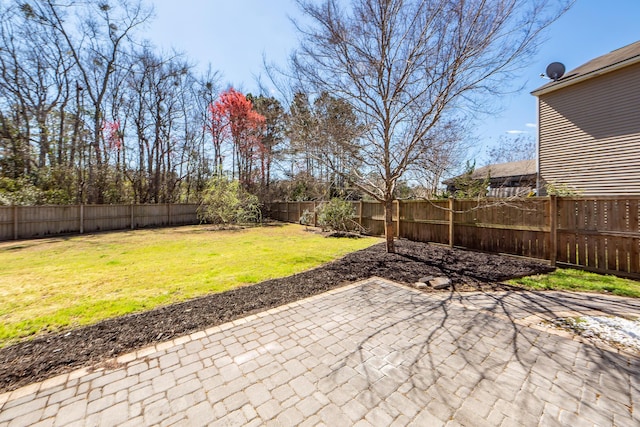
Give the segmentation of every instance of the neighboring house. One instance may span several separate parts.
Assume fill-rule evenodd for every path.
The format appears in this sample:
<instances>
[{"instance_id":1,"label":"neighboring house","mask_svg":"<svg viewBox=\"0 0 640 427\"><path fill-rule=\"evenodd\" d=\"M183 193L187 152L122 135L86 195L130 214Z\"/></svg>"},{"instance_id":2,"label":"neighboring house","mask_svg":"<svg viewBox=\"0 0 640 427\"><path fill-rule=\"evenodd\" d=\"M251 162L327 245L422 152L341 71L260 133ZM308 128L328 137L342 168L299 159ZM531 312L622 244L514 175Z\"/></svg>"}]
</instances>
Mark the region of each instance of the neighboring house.
<instances>
[{"instance_id":1,"label":"neighboring house","mask_svg":"<svg viewBox=\"0 0 640 427\"><path fill-rule=\"evenodd\" d=\"M471 174L469 178L476 181L483 181L488 178L489 183L487 194L488 197L502 197L527 196L536 191L537 168L536 170L536 160L524 160L520 161L496 164L485 166L474 170ZM462 175L442 182L447 186L447 190L450 194L454 194L460 189L455 186L465 177Z\"/></svg>"},{"instance_id":2,"label":"neighboring house","mask_svg":"<svg viewBox=\"0 0 640 427\"><path fill-rule=\"evenodd\" d=\"M640 195L640 40L590 61L570 71L556 81L546 84L531 93L538 98L539 136L538 152L539 188L538 194L545 195L544 183L558 184L576 190L583 196L602 195Z\"/></svg>"}]
</instances>

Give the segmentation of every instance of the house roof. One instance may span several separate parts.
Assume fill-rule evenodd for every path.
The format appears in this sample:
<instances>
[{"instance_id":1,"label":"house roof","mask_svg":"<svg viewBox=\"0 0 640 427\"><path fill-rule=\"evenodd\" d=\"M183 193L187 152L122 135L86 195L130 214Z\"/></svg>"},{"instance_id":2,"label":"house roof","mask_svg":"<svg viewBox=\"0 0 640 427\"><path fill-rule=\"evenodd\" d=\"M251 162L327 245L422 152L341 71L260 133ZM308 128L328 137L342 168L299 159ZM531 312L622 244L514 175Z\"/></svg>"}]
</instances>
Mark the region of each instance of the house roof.
<instances>
[{"instance_id":1,"label":"house roof","mask_svg":"<svg viewBox=\"0 0 640 427\"><path fill-rule=\"evenodd\" d=\"M531 92L532 95L539 96L582 81L640 62L640 41L633 43L591 60L584 64L568 72L562 77L556 81L550 82Z\"/></svg>"},{"instance_id":2,"label":"house roof","mask_svg":"<svg viewBox=\"0 0 640 427\"><path fill-rule=\"evenodd\" d=\"M537 164L535 160L531 159L529 160L524 160L512 162L489 165L476 169L471 176L474 179L483 179L488 175L492 178L502 178L523 176L530 175L537 175Z\"/></svg>"},{"instance_id":3,"label":"house roof","mask_svg":"<svg viewBox=\"0 0 640 427\"><path fill-rule=\"evenodd\" d=\"M488 165L474 170L470 178L480 180L485 179L488 175L492 180L497 179L513 177L520 177L532 175L537 175L537 162L533 159L525 160L496 164ZM446 184L453 183L454 178L446 180L442 182Z\"/></svg>"}]
</instances>

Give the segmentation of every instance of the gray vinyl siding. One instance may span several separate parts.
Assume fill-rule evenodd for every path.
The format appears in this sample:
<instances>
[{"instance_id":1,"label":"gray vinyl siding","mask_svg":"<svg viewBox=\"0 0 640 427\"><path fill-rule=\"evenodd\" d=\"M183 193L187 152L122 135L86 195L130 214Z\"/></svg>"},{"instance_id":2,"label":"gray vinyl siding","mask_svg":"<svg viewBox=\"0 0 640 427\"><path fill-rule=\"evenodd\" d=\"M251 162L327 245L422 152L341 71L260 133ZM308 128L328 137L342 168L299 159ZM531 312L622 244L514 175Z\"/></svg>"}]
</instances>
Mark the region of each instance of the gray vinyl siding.
<instances>
[{"instance_id":1,"label":"gray vinyl siding","mask_svg":"<svg viewBox=\"0 0 640 427\"><path fill-rule=\"evenodd\" d=\"M548 182L564 183L581 191L583 195L640 195L640 64L636 64L539 96L539 169L541 180Z\"/></svg>"}]
</instances>

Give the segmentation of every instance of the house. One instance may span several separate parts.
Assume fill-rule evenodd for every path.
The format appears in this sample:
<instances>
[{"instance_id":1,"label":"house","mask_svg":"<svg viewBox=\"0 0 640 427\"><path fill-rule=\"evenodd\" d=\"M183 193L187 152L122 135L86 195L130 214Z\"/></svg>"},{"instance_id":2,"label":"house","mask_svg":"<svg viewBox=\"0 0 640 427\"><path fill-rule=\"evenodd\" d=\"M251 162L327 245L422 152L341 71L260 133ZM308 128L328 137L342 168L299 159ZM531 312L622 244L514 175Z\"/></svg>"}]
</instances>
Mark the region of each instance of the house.
<instances>
[{"instance_id":1,"label":"house","mask_svg":"<svg viewBox=\"0 0 640 427\"><path fill-rule=\"evenodd\" d=\"M450 194L454 194L459 190L458 186L463 182L470 180L481 182L488 179L487 197L503 197L526 196L532 193L536 190L537 166L535 160L522 160L512 162L488 165L474 170L467 178L463 175L442 182L447 186L447 190Z\"/></svg>"},{"instance_id":2,"label":"house","mask_svg":"<svg viewBox=\"0 0 640 427\"><path fill-rule=\"evenodd\" d=\"M555 81L550 82L532 92L538 101L538 172L538 194L545 195L544 183L566 186L584 196L605 195L617 196L640 195L640 40L592 60L570 71Z\"/></svg>"}]
</instances>

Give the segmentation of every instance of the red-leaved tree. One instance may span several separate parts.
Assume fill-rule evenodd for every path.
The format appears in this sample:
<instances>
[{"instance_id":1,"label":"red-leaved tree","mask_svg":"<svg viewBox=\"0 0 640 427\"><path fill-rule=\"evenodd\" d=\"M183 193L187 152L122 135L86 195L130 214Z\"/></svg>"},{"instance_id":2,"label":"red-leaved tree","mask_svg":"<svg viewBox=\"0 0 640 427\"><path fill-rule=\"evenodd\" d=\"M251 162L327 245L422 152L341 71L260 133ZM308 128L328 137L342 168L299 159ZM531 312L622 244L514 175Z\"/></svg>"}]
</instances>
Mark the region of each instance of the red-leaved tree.
<instances>
[{"instance_id":1,"label":"red-leaved tree","mask_svg":"<svg viewBox=\"0 0 640 427\"><path fill-rule=\"evenodd\" d=\"M112 122L107 121L103 121L102 128L105 142L109 150L120 150L122 146L122 135L120 123L120 120L116 120Z\"/></svg>"},{"instance_id":2,"label":"red-leaved tree","mask_svg":"<svg viewBox=\"0 0 640 427\"><path fill-rule=\"evenodd\" d=\"M260 135L265 123L265 117L255 111L251 102L241 93L230 87L228 90L222 93L217 101L210 106L211 120L211 131L214 142L214 150L220 152L222 142L230 136L233 146L232 177L237 178L246 189L255 182L254 170L255 163L264 149ZM218 166L222 166L222 159L220 155L219 162Z\"/></svg>"}]
</instances>

